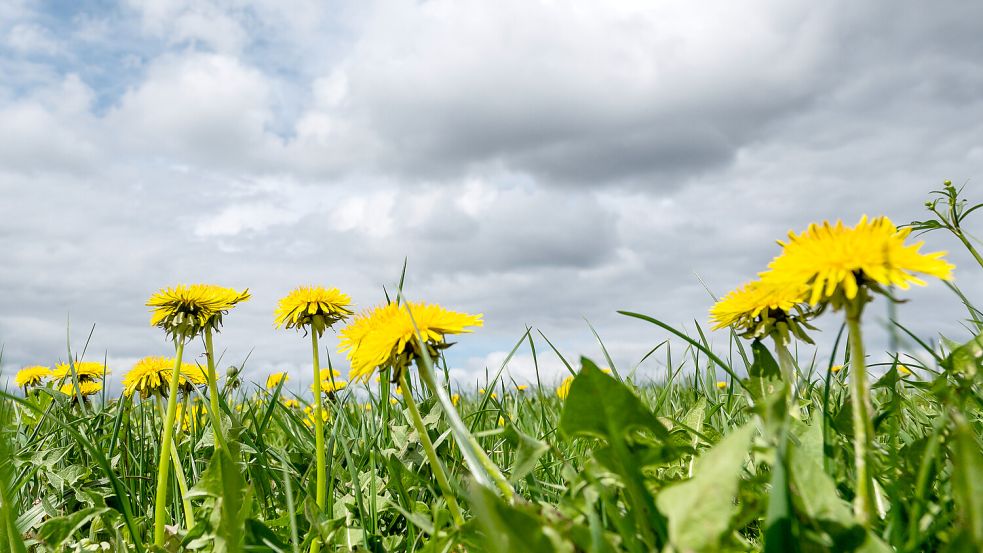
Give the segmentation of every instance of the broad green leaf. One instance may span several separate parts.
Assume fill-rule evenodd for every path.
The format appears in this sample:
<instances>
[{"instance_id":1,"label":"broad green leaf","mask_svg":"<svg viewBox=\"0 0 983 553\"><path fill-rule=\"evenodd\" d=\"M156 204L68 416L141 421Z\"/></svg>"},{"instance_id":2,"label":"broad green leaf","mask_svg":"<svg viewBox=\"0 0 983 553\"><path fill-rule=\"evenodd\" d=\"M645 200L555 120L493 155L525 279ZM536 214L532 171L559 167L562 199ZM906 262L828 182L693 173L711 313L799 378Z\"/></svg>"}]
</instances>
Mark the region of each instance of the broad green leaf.
<instances>
[{"instance_id":1,"label":"broad green leaf","mask_svg":"<svg viewBox=\"0 0 983 553\"><path fill-rule=\"evenodd\" d=\"M983 333L969 341L953 349L951 353L942 363L943 367L952 372L970 379L974 378L979 374L983 368Z\"/></svg>"},{"instance_id":2,"label":"broad green leaf","mask_svg":"<svg viewBox=\"0 0 983 553\"><path fill-rule=\"evenodd\" d=\"M590 360L582 357L582 369L574 379L564 405L559 427L562 432L568 436L586 435L608 439L616 438L621 439L630 429L646 429L652 431L659 439L667 439L670 433L664 426L626 385L605 374Z\"/></svg>"},{"instance_id":3,"label":"broad green leaf","mask_svg":"<svg viewBox=\"0 0 983 553\"><path fill-rule=\"evenodd\" d=\"M672 545L679 551L718 551L725 537L732 531L731 522L736 510L734 499L737 494L752 436L756 430L749 424L735 430L712 448L703 453L697 460L692 478L665 488L657 497L657 507L668 519L669 538Z\"/></svg>"},{"instance_id":4,"label":"broad green leaf","mask_svg":"<svg viewBox=\"0 0 983 553\"><path fill-rule=\"evenodd\" d=\"M531 506L508 505L492 492L484 487L475 485L471 489L472 504L478 521L485 536L481 544L486 550L498 553L543 553L573 551L572 545L564 543L558 532L546 524Z\"/></svg>"},{"instance_id":5,"label":"broad green leaf","mask_svg":"<svg viewBox=\"0 0 983 553\"><path fill-rule=\"evenodd\" d=\"M55 550L70 536L94 518L109 510L105 508L87 508L62 517L53 518L42 524L38 531L39 537L50 547Z\"/></svg>"},{"instance_id":6,"label":"broad green leaf","mask_svg":"<svg viewBox=\"0 0 983 553\"><path fill-rule=\"evenodd\" d=\"M962 416L957 416L953 431L952 442L952 488L960 523L977 550L983 550L983 446L969 425Z\"/></svg>"},{"instance_id":7,"label":"broad green leaf","mask_svg":"<svg viewBox=\"0 0 983 553\"><path fill-rule=\"evenodd\" d=\"M515 455L510 472L510 478L513 483L518 481L534 470L539 460L549 449L549 444L519 431L512 424L508 424L504 434L506 438L516 449Z\"/></svg>"}]
</instances>

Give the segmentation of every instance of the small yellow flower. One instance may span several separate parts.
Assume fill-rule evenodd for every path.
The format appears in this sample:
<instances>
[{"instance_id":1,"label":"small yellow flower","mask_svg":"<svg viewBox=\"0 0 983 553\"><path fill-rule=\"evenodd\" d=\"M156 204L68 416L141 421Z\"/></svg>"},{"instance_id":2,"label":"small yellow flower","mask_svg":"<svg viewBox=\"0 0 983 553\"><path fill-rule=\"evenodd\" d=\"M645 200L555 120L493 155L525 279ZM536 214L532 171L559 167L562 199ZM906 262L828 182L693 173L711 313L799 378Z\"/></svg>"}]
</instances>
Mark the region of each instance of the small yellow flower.
<instances>
[{"instance_id":1,"label":"small yellow flower","mask_svg":"<svg viewBox=\"0 0 983 553\"><path fill-rule=\"evenodd\" d=\"M336 288L325 289L319 286L300 286L281 299L275 312L275 323L277 327L294 328L300 330L312 330L320 337L327 328L353 314L350 309L351 297Z\"/></svg>"},{"instance_id":2,"label":"small yellow flower","mask_svg":"<svg viewBox=\"0 0 983 553\"><path fill-rule=\"evenodd\" d=\"M901 364L900 363L897 367L897 372L902 376L909 376L913 374L911 370L906 366Z\"/></svg>"},{"instance_id":3,"label":"small yellow flower","mask_svg":"<svg viewBox=\"0 0 983 553\"><path fill-rule=\"evenodd\" d=\"M460 398L461 398L460 394L456 393L452 394L450 400L451 398L452 405L456 407L460 402Z\"/></svg>"},{"instance_id":4,"label":"small yellow flower","mask_svg":"<svg viewBox=\"0 0 983 553\"><path fill-rule=\"evenodd\" d=\"M175 362L173 358L157 357L147 357L138 361L131 370L124 375L122 382L124 395L128 397L139 391L142 398L146 398L156 393L166 396L169 392L170 381ZM182 389L189 390L193 386L198 386L206 384L206 376L199 366L186 363L182 363L179 379L179 385Z\"/></svg>"},{"instance_id":5,"label":"small yellow flower","mask_svg":"<svg viewBox=\"0 0 983 553\"><path fill-rule=\"evenodd\" d=\"M572 383L574 379L574 375L570 375L563 379L563 380L556 390L556 396L562 400L565 400L569 394Z\"/></svg>"},{"instance_id":6,"label":"small yellow flower","mask_svg":"<svg viewBox=\"0 0 983 553\"><path fill-rule=\"evenodd\" d=\"M328 395L332 395L347 387L348 383L343 380L322 380L320 384L321 392Z\"/></svg>"},{"instance_id":7,"label":"small yellow flower","mask_svg":"<svg viewBox=\"0 0 983 553\"><path fill-rule=\"evenodd\" d=\"M733 326L739 332L755 331L762 323L772 319L782 319L791 314L798 304L803 303L808 287L804 284L753 281L730 292L714 305L711 310L711 321L715 330Z\"/></svg>"},{"instance_id":8,"label":"small yellow flower","mask_svg":"<svg viewBox=\"0 0 983 553\"><path fill-rule=\"evenodd\" d=\"M50 368L43 366L28 366L17 372L15 376L15 383L19 388L34 387L39 385L52 376L52 372Z\"/></svg>"},{"instance_id":9,"label":"small yellow flower","mask_svg":"<svg viewBox=\"0 0 983 553\"><path fill-rule=\"evenodd\" d=\"M300 404L298 400L296 399L286 399L281 401L281 402L285 407L290 408L299 408Z\"/></svg>"},{"instance_id":10,"label":"small yellow flower","mask_svg":"<svg viewBox=\"0 0 983 553\"><path fill-rule=\"evenodd\" d=\"M312 428L314 427L316 419L316 410L314 406L307 406L304 410L306 417L303 422L307 427ZM328 423L331 417L329 409L322 408L321 412L322 416L322 422Z\"/></svg>"},{"instance_id":11,"label":"small yellow flower","mask_svg":"<svg viewBox=\"0 0 983 553\"><path fill-rule=\"evenodd\" d=\"M79 390L82 396L90 396L95 394L102 390L102 383L95 381L79 381ZM75 394L75 388L73 382L67 382L60 387L59 391L65 395L74 396Z\"/></svg>"},{"instance_id":12,"label":"small yellow flower","mask_svg":"<svg viewBox=\"0 0 983 553\"><path fill-rule=\"evenodd\" d=\"M520 384L521 385L517 385L516 389L520 392L523 392L528 389L529 386L528 385Z\"/></svg>"},{"instance_id":13,"label":"small yellow flower","mask_svg":"<svg viewBox=\"0 0 983 553\"><path fill-rule=\"evenodd\" d=\"M501 416L498 419L497 423L499 427L504 427L505 425L505 418Z\"/></svg>"},{"instance_id":14,"label":"small yellow flower","mask_svg":"<svg viewBox=\"0 0 983 553\"><path fill-rule=\"evenodd\" d=\"M764 281L808 286L808 293L805 298L812 307L841 293L847 301L855 298L861 285L872 282L882 286L893 285L906 290L910 284L925 285L924 281L917 277L915 273L951 280L954 266L943 259L945 252L923 254L919 252L923 242L906 245L905 240L912 231L911 226L899 230L887 217L868 218L864 215L855 227L845 227L841 221L831 224L827 221L820 225L814 224L801 234L790 232L787 242L778 242L783 247L781 254L772 261L761 277ZM837 300L832 307L839 308Z\"/></svg>"},{"instance_id":15,"label":"small yellow flower","mask_svg":"<svg viewBox=\"0 0 983 553\"><path fill-rule=\"evenodd\" d=\"M715 383L717 388L722 390L727 388L727 382L723 381L719 381Z\"/></svg>"},{"instance_id":16,"label":"small yellow flower","mask_svg":"<svg viewBox=\"0 0 983 553\"><path fill-rule=\"evenodd\" d=\"M181 285L161 290L151 296L146 305L153 308L150 325L160 327L170 336L184 339L194 337L207 327L217 332L221 325L223 315L238 304L251 298L248 289L242 292L229 288L205 284Z\"/></svg>"},{"instance_id":17,"label":"small yellow flower","mask_svg":"<svg viewBox=\"0 0 983 553\"><path fill-rule=\"evenodd\" d=\"M399 402L399 400L391 397L389 400L389 401L391 405L397 405Z\"/></svg>"},{"instance_id":18,"label":"small yellow flower","mask_svg":"<svg viewBox=\"0 0 983 553\"><path fill-rule=\"evenodd\" d=\"M282 382L289 380L289 375L285 372L277 372L269 375L266 381L266 388L269 390L273 390L277 388L280 384Z\"/></svg>"},{"instance_id":19,"label":"small yellow flower","mask_svg":"<svg viewBox=\"0 0 983 553\"><path fill-rule=\"evenodd\" d=\"M832 366L830 370L833 374L838 373L843 370L844 366L845 365L839 364L841 365L836 365Z\"/></svg>"},{"instance_id":20,"label":"small yellow flower","mask_svg":"<svg viewBox=\"0 0 983 553\"><path fill-rule=\"evenodd\" d=\"M372 404L370 403L365 403L364 406L364 410L368 412L372 411Z\"/></svg>"},{"instance_id":21,"label":"small yellow flower","mask_svg":"<svg viewBox=\"0 0 983 553\"><path fill-rule=\"evenodd\" d=\"M446 335L472 332L469 328L483 326L482 316L449 311L437 304L411 303L401 305L392 303L369 310L356 317L350 325L341 331L340 352L346 352L351 365L350 379L367 381L375 369L393 363L409 349L409 355L399 365L407 364L418 355L415 337L417 328L422 338L430 348L446 345L444 339Z\"/></svg>"},{"instance_id":22,"label":"small yellow flower","mask_svg":"<svg viewBox=\"0 0 983 553\"><path fill-rule=\"evenodd\" d=\"M177 420L181 421L183 431L190 432L201 425L207 412L205 407L196 403L191 403L186 414L184 411L184 404L180 402L177 406Z\"/></svg>"},{"instance_id":23,"label":"small yellow flower","mask_svg":"<svg viewBox=\"0 0 983 553\"><path fill-rule=\"evenodd\" d=\"M74 362L75 373L80 381L94 380L103 378L103 374L109 374L109 370L102 363L90 361ZM67 363L60 363L56 365L52 375L53 380L61 380L67 378L71 378L71 366Z\"/></svg>"}]
</instances>

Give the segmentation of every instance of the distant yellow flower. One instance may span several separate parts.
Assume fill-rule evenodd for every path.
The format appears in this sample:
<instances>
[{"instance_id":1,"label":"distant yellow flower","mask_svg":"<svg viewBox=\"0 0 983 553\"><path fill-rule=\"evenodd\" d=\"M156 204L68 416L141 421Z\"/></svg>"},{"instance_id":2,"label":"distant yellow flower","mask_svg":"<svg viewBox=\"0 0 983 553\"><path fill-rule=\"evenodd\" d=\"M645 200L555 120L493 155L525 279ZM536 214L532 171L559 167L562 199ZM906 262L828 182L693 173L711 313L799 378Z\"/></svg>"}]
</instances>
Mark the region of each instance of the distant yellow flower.
<instances>
[{"instance_id":1,"label":"distant yellow flower","mask_svg":"<svg viewBox=\"0 0 983 553\"><path fill-rule=\"evenodd\" d=\"M719 381L715 383L717 388L722 390L727 388L727 382L723 381Z\"/></svg>"},{"instance_id":2,"label":"distant yellow flower","mask_svg":"<svg viewBox=\"0 0 983 553\"><path fill-rule=\"evenodd\" d=\"M23 388L37 386L52 376L52 372L50 368L43 366L28 366L17 372L15 376L15 382L18 387Z\"/></svg>"},{"instance_id":3,"label":"distant yellow flower","mask_svg":"<svg viewBox=\"0 0 983 553\"><path fill-rule=\"evenodd\" d=\"M839 292L848 300L855 298L860 286L866 282L884 286L893 285L906 290L910 284L925 285L916 273L951 280L954 266L943 259L945 252L919 253L922 242L906 245L905 241L912 229L908 227L899 230L886 216L869 219L864 215L854 227L845 227L841 221L831 224L827 221L820 225L812 224L802 235L790 232L787 242L779 242L784 250L770 263L766 272L760 275L764 281L808 285L809 291L806 300L813 306L832 298ZM838 300L832 307L838 308Z\"/></svg>"},{"instance_id":4,"label":"distant yellow flower","mask_svg":"<svg viewBox=\"0 0 983 553\"><path fill-rule=\"evenodd\" d=\"M103 374L109 374L109 370L102 363L90 361L74 362L75 373L80 381L94 380L103 378ZM52 373L53 380L61 380L67 378L71 378L71 366L67 363L58 363Z\"/></svg>"},{"instance_id":5,"label":"distant yellow flower","mask_svg":"<svg viewBox=\"0 0 983 553\"><path fill-rule=\"evenodd\" d=\"M505 425L505 418L501 416L498 419L497 423L499 427L504 427Z\"/></svg>"},{"instance_id":6,"label":"distant yellow flower","mask_svg":"<svg viewBox=\"0 0 983 553\"><path fill-rule=\"evenodd\" d=\"M141 397L145 399L155 393L165 396L169 393L169 385L175 362L174 358L156 357L147 357L138 361L124 376L122 381L124 395L129 397L139 390ZM179 386L186 390L206 383L206 376L199 366L186 363L182 363L179 379Z\"/></svg>"},{"instance_id":7,"label":"distant yellow flower","mask_svg":"<svg viewBox=\"0 0 983 553\"><path fill-rule=\"evenodd\" d=\"M370 403L365 403L364 406L364 410L367 411L372 411L372 404Z\"/></svg>"},{"instance_id":8,"label":"distant yellow flower","mask_svg":"<svg viewBox=\"0 0 983 553\"><path fill-rule=\"evenodd\" d=\"M897 372L902 376L908 376L912 375L912 372L907 366L899 364L897 367Z\"/></svg>"},{"instance_id":9,"label":"distant yellow flower","mask_svg":"<svg viewBox=\"0 0 983 553\"><path fill-rule=\"evenodd\" d=\"M325 394L332 395L347 387L348 383L343 380L322 380L320 384L321 392Z\"/></svg>"},{"instance_id":10,"label":"distant yellow flower","mask_svg":"<svg viewBox=\"0 0 983 553\"><path fill-rule=\"evenodd\" d=\"M461 398L460 394L454 393L456 394L452 394L450 400L451 398L452 405L456 407L460 402L460 398Z\"/></svg>"},{"instance_id":11,"label":"distant yellow flower","mask_svg":"<svg viewBox=\"0 0 983 553\"><path fill-rule=\"evenodd\" d=\"M247 300L251 297L248 290L240 292L230 288L204 284L181 285L161 290L151 296L146 305L154 308L150 325L160 327L170 336L188 338L195 336L207 327L215 331L222 325L222 316L239 303Z\"/></svg>"},{"instance_id":12,"label":"distant yellow flower","mask_svg":"<svg viewBox=\"0 0 983 553\"><path fill-rule=\"evenodd\" d=\"M102 390L102 384L97 381L79 381L79 390L82 396L90 396L95 394ZM75 388L73 382L67 382L60 387L59 391L64 394L71 396L75 396Z\"/></svg>"},{"instance_id":13,"label":"distant yellow flower","mask_svg":"<svg viewBox=\"0 0 983 553\"><path fill-rule=\"evenodd\" d=\"M574 379L574 375L570 375L563 379L563 380L556 390L556 396L562 400L565 400L569 394L572 383Z\"/></svg>"},{"instance_id":14,"label":"distant yellow flower","mask_svg":"<svg viewBox=\"0 0 983 553\"><path fill-rule=\"evenodd\" d=\"M844 365L840 364L842 365L835 365L830 368L831 372L835 374L835 373L839 373L844 367Z\"/></svg>"},{"instance_id":15,"label":"distant yellow flower","mask_svg":"<svg viewBox=\"0 0 983 553\"><path fill-rule=\"evenodd\" d=\"M478 327L483 325L482 315L473 315L451 311L435 304L411 303L400 305L391 303L362 313L347 327L341 331L340 352L346 352L351 365L350 379L367 381L375 369L393 362L405 353L409 354L400 364L407 364L421 353L417 351L414 323L423 339L431 349L444 344L445 335L472 332L468 327Z\"/></svg>"},{"instance_id":16,"label":"distant yellow flower","mask_svg":"<svg viewBox=\"0 0 983 553\"><path fill-rule=\"evenodd\" d=\"M288 408L299 408L300 404L298 400L296 399L286 399L281 401L284 406Z\"/></svg>"},{"instance_id":17,"label":"distant yellow flower","mask_svg":"<svg viewBox=\"0 0 983 553\"><path fill-rule=\"evenodd\" d=\"M314 427L316 420L316 410L314 406L307 406L304 410L306 417L303 422L307 427L312 428ZM322 422L330 422L330 410L322 408L321 412L322 414Z\"/></svg>"},{"instance_id":18,"label":"distant yellow flower","mask_svg":"<svg viewBox=\"0 0 983 553\"><path fill-rule=\"evenodd\" d=\"M516 386L517 391L522 392L523 392L528 389L529 386L527 385L521 384Z\"/></svg>"},{"instance_id":19,"label":"distant yellow flower","mask_svg":"<svg viewBox=\"0 0 983 553\"><path fill-rule=\"evenodd\" d=\"M399 402L399 400L391 397L389 400L389 401L391 405L397 405Z\"/></svg>"},{"instance_id":20,"label":"distant yellow flower","mask_svg":"<svg viewBox=\"0 0 983 553\"><path fill-rule=\"evenodd\" d=\"M197 403L191 403L186 414L184 411L184 404L180 402L177 406L177 420L181 421L182 427L184 431L189 432L201 425L207 412L205 407Z\"/></svg>"},{"instance_id":21,"label":"distant yellow flower","mask_svg":"<svg viewBox=\"0 0 983 553\"><path fill-rule=\"evenodd\" d=\"M282 382L289 380L289 375L285 372L277 372L269 375L266 381L266 388L269 390L273 390L277 388L280 384Z\"/></svg>"},{"instance_id":22,"label":"distant yellow flower","mask_svg":"<svg viewBox=\"0 0 983 553\"><path fill-rule=\"evenodd\" d=\"M484 395L486 392L485 388L479 388L479 393L480 395Z\"/></svg>"},{"instance_id":23,"label":"distant yellow flower","mask_svg":"<svg viewBox=\"0 0 983 553\"><path fill-rule=\"evenodd\" d=\"M329 327L353 314L350 309L351 297L336 288L325 289L319 286L300 286L281 299L275 312L275 323L277 327L281 327L301 329L312 329L319 337Z\"/></svg>"}]
</instances>

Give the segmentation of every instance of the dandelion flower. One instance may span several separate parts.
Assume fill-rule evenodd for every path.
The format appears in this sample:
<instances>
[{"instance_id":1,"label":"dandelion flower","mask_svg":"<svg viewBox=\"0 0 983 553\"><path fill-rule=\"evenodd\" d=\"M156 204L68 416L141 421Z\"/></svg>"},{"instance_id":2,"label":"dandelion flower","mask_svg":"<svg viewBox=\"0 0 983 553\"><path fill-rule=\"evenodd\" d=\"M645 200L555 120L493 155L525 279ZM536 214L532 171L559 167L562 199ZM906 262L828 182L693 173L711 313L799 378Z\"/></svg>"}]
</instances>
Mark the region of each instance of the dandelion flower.
<instances>
[{"instance_id":1,"label":"dandelion flower","mask_svg":"<svg viewBox=\"0 0 983 553\"><path fill-rule=\"evenodd\" d=\"M281 327L301 329L312 329L319 337L329 327L353 314L350 308L351 298L336 288L325 289L319 286L303 286L295 289L281 299L275 312L275 323L277 327Z\"/></svg>"},{"instance_id":2,"label":"dandelion flower","mask_svg":"<svg viewBox=\"0 0 983 553\"><path fill-rule=\"evenodd\" d=\"M95 381L79 381L79 390L82 396L90 396L95 394L102 390L102 383ZM60 392L66 395L73 396L75 395L75 388L73 382L69 382L62 385L59 389Z\"/></svg>"},{"instance_id":3,"label":"dandelion flower","mask_svg":"<svg viewBox=\"0 0 983 553\"><path fill-rule=\"evenodd\" d=\"M282 404L284 407L291 408L299 408L300 404L298 400L296 399L285 399L287 400L282 400Z\"/></svg>"},{"instance_id":4,"label":"dandelion flower","mask_svg":"<svg viewBox=\"0 0 983 553\"><path fill-rule=\"evenodd\" d=\"M52 372L50 368L43 366L28 366L17 372L15 376L15 382L18 387L24 388L37 386L52 376Z\"/></svg>"},{"instance_id":5,"label":"dandelion flower","mask_svg":"<svg viewBox=\"0 0 983 553\"><path fill-rule=\"evenodd\" d=\"M166 396L169 392L169 384L176 359L156 356L141 358L123 378L124 395L130 398L136 391L144 399L156 393ZM187 391L193 386L198 386L206 384L206 376L199 366L186 363L182 363L179 378L179 386Z\"/></svg>"},{"instance_id":6,"label":"dandelion flower","mask_svg":"<svg viewBox=\"0 0 983 553\"><path fill-rule=\"evenodd\" d=\"M266 381L266 389L271 390L276 389L280 384L282 382L289 380L289 375L285 372L277 372L269 375Z\"/></svg>"},{"instance_id":7,"label":"dandelion flower","mask_svg":"<svg viewBox=\"0 0 983 553\"><path fill-rule=\"evenodd\" d=\"M321 392L330 396L334 394L347 387L348 383L343 380L322 380L320 384Z\"/></svg>"},{"instance_id":8,"label":"dandelion flower","mask_svg":"<svg viewBox=\"0 0 983 553\"><path fill-rule=\"evenodd\" d=\"M727 388L727 382L723 381L719 381L715 383L717 388L722 390Z\"/></svg>"},{"instance_id":9,"label":"dandelion flower","mask_svg":"<svg viewBox=\"0 0 983 553\"><path fill-rule=\"evenodd\" d=\"M84 381L100 379L106 374L110 372L102 363L90 361L74 362L75 373L80 381ZM52 378L56 380L61 380L67 378L71 378L72 372L69 363L58 363L52 373Z\"/></svg>"},{"instance_id":10,"label":"dandelion flower","mask_svg":"<svg viewBox=\"0 0 983 553\"><path fill-rule=\"evenodd\" d=\"M904 376L909 376L913 374L912 372L907 366L899 364L897 367L897 371L899 375Z\"/></svg>"},{"instance_id":11,"label":"dandelion flower","mask_svg":"<svg viewBox=\"0 0 983 553\"><path fill-rule=\"evenodd\" d=\"M452 394L450 400L451 398L452 405L456 407L460 402L460 398L461 398L460 394L454 393L456 394Z\"/></svg>"},{"instance_id":12,"label":"dandelion flower","mask_svg":"<svg viewBox=\"0 0 983 553\"><path fill-rule=\"evenodd\" d=\"M831 367L830 371L835 374L836 373L838 373L843 370L844 366L845 365L839 364L841 365L835 365Z\"/></svg>"},{"instance_id":13,"label":"dandelion flower","mask_svg":"<svg viewBox=\"0 0 983 553\"><path fill-rule=\"evenodd\" d=\"M569 394L572 383L574 379L574 375L570 375L563 379L563 380L556 390L556 396L562 400L565 400Z\"/></svg>"},{"instance_id":14,"label":"dandelion flower","mask_svg":"<svg viewBox=\"0 0 983 553\"><path fill-rule=\"evenodd\" d=\"M181 285L161 290L151 296L146 305L153 308L150 325L160 327L170 336L187 338L195 336L206 328L217 331L221 325L223 315L238 304L251 298L248 289L240 292L230 288L204 284Z\"/></svg>"},{"instance_id":15,"label":"dandelion flower","mask_svg":"<svg viewBox=\"0 0 983 553\"><path fill-rule=\"evenodd\" d=\"M470 328L483 326L482 316L450 311L436 304L410 303L402 305L391 303L365 312L357 317L349 326L342 330L339 351L346 352L351 365L350 379L367 381L376 368L395 362L399 357L408 354L396 367L398 371L419 354L415 340L417 328L428 347L435 349L446 347L445 335L471 332Z\"/></svg>"},{"instance_id":16,"label":"dandelion flower","mask_svg":"<svg viewBox=\"0 0 983 553\"><path fill-rule=\"evenodd\" d=\"M316 410L313 406L309 406L304 409L306 416L303 422L307 427L312 428L315 426L316 418L315 414ZM322 422L325 423L330 421L330 412L326 409L322 409L321 414Z\"/></svg>"},{"instance_id":17,"label":"dandelion flower","mask_svg":"<svg viewBox=\"0 0 983 553\"><path fill-rule=\"evenodd\" d=\"M522 392L523 392L528 389L529 386L527 385L521 384L516 386L517 391Z\"/></svg>"},{"instance_id":18,"label":"dandelion flower","mask_svg":"<svg viewBox=\"0 0 983 553\"><path fill-rule=\"evenodd\" d=\"M783 248L782 253L770 263L766 272L761 274L762 280L808 285L808 294L805 298L812 307L841 293L847 301L855 298L861 284L893 285L906 290L911 284L922 285L926 283L915 274L934 276L944 280L951 280L954 266L943 259L945 252L919 253L922 242L906 245L905 240L911 232L911 227L899 229L886 217L868 218L863 215L855 227L845 227L841 221L831 224L827 221L821 225L813 224L802 234L789 233L788 241L779 243ZM841 302L835 301L833 307L838 308Z\"/></svg>"}]
</instances>

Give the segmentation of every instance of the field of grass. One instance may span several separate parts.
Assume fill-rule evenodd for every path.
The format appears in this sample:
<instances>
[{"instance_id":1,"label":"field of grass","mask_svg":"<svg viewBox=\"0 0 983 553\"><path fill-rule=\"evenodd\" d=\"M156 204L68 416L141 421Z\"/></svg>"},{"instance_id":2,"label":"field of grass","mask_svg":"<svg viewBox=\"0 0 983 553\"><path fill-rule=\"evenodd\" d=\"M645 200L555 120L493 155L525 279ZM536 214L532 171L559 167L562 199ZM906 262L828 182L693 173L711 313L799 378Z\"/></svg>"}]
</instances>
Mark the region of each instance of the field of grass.
<instances>
[{"instance_id":1,"label":"field of grass","mask_svg":"<svg viewBox=\"0 0 983 553\"><path fill-rule=\"evenodd\" d=\"M79 359L63 379L4 393L0 406L0 551L264 551L489 552L808 551L983 551L983 337L961 344L897 330L919 349L865 356L858 326L852 329L851 305L843 295L797 321L736 323L727 346L712 349L702 329L690 336L646 314L624 313L659 336L646 358L631 366L617 366L609 359L568 359L542 335L527 331L512 351L561 359L570 376L558 392L554 381L518 386L497 366L481 390L450 387L440 345L419 335L409 358L394 357L374 369L367 385L329 386L321 401L323 425L317 425L312 394L286 395L283 382L256 386L231 375L206 385L147 386L147 396L84 395ZM932 220L913 223L915 231L949 230L980 259L961 223L974 209L949 185L936 192ZM809 339L808 318L820 316L844 321L831 349L804 360L789 354L791 341ZM965 326L983 336L983 316L952 282L928 285L949 286L966 307ZM640 385L634 371L645 359L664 367L664 380ZM890 301L872 280L860 285L874 303ZM215 329L181 335L210 342ZM318 488L318 455L324 452L323 493ZM234 310L223 323L234 324Z\"/></svg>"}]
</instances>

